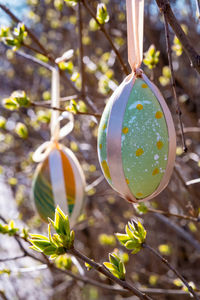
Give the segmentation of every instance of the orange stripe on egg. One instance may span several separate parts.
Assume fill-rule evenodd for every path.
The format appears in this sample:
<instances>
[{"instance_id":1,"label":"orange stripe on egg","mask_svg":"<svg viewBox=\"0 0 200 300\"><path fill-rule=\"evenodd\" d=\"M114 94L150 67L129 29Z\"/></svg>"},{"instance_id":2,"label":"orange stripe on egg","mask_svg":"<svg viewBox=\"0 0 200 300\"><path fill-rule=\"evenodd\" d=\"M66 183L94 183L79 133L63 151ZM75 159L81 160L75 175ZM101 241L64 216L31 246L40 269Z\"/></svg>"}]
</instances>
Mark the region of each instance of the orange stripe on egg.
<instances>
[{"instance_id":1,"label":"orange stripe on egg","mask_svg":"<svg viewBox=\"0 0 200 300\"><path fill-rule=\"evenodd\" d=\"M68 204L74 204L75 202L76 194L76 190L75 179L72 167L67 157L63 152L64 151L60 151L61 158L62 160L63 172L65 185L65 189L67 194Z\"/></svg>"}]
</instances>

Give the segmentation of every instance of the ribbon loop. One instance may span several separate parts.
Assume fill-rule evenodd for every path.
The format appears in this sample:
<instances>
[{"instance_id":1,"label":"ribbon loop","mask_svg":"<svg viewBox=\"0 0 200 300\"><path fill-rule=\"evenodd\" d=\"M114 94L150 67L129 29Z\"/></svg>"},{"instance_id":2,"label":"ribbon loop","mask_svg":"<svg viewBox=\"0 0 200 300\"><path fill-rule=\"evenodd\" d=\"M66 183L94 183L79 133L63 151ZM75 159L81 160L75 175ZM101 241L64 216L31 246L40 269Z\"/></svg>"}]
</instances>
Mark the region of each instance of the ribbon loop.
<instances>
[{"instance_id":1,"label":"ribbon loop","mask_svg":"<svg viewBox=\"0 0 200 300\"><path fill-rule=\"evenodd\" d=\"M53 147L57 145L58 141L66 136L73 130L74 126L74 118L71 112L65 112L60 116L59 117L60 114L58 110L54 110L52 111L51 120L51 140L46 142L45 142L37 148L33 155L33 160L36 162L40 162L46 159ZM52 107L56 107L59 108L60 106L60 84L59 71L57 68L53 68L52 73L52 87L51 96L52 100L51 101ZM61 128L60 127L60 121L65 118L69 120L69 122Z\"/></svg>"},{"instance_id":2,"label":"ribbon loop","mask_svg":"<svg viewBox=\"0 0 200 300\"><path fill-rule=\"evenodd\" d=\"M128 60L130 65L133 72L140 68L142 62L143 56L143 38L144 16L144 0L126 0L127 22L128 54Z\"/></svg>"}]
</instances>

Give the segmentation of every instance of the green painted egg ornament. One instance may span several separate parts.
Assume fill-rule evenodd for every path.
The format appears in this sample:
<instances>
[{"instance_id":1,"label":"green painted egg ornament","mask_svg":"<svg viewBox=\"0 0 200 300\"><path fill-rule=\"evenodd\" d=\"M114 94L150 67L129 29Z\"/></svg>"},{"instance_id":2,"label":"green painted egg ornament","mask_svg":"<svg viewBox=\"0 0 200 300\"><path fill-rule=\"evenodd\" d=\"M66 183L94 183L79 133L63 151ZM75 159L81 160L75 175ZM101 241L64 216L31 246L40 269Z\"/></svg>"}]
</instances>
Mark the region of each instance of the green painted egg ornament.
<instances>
[{"instance_id":1,"label":"green painted egg ornament","mask_svg":"<svg viewBox=\"0 0 200 300\"><path fill-rule=\"evenodd\" d=\"M69 214L70 224L72 227L75 223L77 218L80 214L83 206L85 186L85 180L83 172L77 159L71 150L57 143L53 143L47 157L37 167L34 175L32 189L32 196L33 196L36 208L40 216L44 221L48 222L48 217L54 219L54 215L56 206L59 205L65 214Z\"/></svg>"},{"instance_id":2,"label":"green painted egg ornament","mask_svg":"<svg viewBox=\"0 0 200 300\"><path fill-rule=\"evenodd\" d=\"M98 134L98 155L100 164L105 177L108 182L122 197L131 202L135 203L152 199L164 189L168 183L172 173L174 165L176 153L176 135L172 117L163 97L157 87L149 80L145 74L141 71L140 77L133 74L126 77L119 87L115 91L107 103L100 122Z\"/></svg>"}]
</instances>

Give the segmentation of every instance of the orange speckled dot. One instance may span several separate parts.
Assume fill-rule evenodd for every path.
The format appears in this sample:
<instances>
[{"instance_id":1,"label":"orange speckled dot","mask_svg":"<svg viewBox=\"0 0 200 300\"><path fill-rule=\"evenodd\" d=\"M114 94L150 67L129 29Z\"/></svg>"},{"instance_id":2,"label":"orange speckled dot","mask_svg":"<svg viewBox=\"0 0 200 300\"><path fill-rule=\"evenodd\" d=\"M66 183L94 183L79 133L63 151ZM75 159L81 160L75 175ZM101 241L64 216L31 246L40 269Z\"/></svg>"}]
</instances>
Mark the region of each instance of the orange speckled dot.
<instances>
[{"instance_id":1,"label":"orange speckled dot","mask_svg":"<svg viewBox=\"0 0 200 300\"><path fill-rule=\"evenodd\" d=\"M140 149L137 149L136 154L136 156L141 156L144 152L142 148L138 148Z\"/></svg>"},{"instance_id":2,"label":"orange speckled dot","mask_svg":"<svg viewBox=\"0 0 200 300\"><path fill-rule=\"evenodd\" d=\"M101 145L100 143L99 148L102 149L102 144Z\"/></svg>"},{"instance_id":3,"label":"orange speckled dot","mask_svg":"<svg viewBox=\"0 0 200 300\"><path fill-rule=\"evenodd\" d=\"M126 183L129 184L130 183L128 178L126 178Z\"/></svg>"},{"instance_id":4,"label":"orange speckled dot","mask_svg":"<svg viewBox=\"0 0 200 300\"><path fill-rule=\"evenodd\" d=\"M153 177L154 176L158 174L159 174L159 169L157 168L155 168L152 173Z\"/></svg>"},{"instance_id":5,"label":"orange speckled dot","mask_svg":"<svg viewBox=\"0 0 200 300\"><path fill-rule=\"evenodd\" d=\"M157 111L155 115L156 120L157 119L161 119L163 115L164 114L160 111Z\"/></svg>"},{"instance_id":6,"label":"orange speckled dot","mask_svg":"<svg viewBox=\"0 0 200 300\"><path fill-rule=\"evenodd\" d=\"M162 149L163 145L163 142L159 140L157 143L157 146L158 150Z\"/></svg>"},{"instance_id":7,"label":"orange speckled dot","mask_svg":"<svg viewBox=\"0 0 200 300\"><path fill-rule=\"evenodd\" d=\"M141 193L137 193L136 196L138 197L142 197L144 195Z\"/></svg>"},{"instance_id":8,"label":"orange speckled dot","mask_svg":"<svg viewBox=\"0 0 200 300\"><path fill-rule=\"evenodd\" d=\"M103 170L106 178L110 180L111 180L111 178L109 168L107 163L105 160L103 162L102 160L102 164L101 162Z\"/></svg>"},{"instance_id":9,"label":"orange speckled dot","mask_svg":"<svg viewBox=\"0 0 200 300\"><path fill-rule=\"evenodd\" d=\"M106 124L103 125L103 130L107 129L106 128Z\"/></svg>"},{"instance_id":10,"label":"orange speckled dot","mask_svg":"<svg viewBox=\"0 0 200 300\"><path fill-rule=\"evenodd\" d=\"M141 86L143 87L141 88L147 88L148 87L147 84L143 83Z\"/></svg>"},{"instance_id":11,"label":"orange speckled dot","mask_svg":"<svg viewBox=\"0 0 200 300\"><path fill-rule=\"evenodd\" d=\"M139 110L142 110L143 109L143 105L141 104L139 104L135 107Z\"/></svg>"},{"instance_id":12,"label":"orange speckled dot","mask_svg":"<svg viewBox=\"0 0 200 300\"><path fill-rule=\"evenodd\" d=\"M127 134L129 130L128 127L124 127L122 131L124 134Z\"/></svg>"}]
</instances>

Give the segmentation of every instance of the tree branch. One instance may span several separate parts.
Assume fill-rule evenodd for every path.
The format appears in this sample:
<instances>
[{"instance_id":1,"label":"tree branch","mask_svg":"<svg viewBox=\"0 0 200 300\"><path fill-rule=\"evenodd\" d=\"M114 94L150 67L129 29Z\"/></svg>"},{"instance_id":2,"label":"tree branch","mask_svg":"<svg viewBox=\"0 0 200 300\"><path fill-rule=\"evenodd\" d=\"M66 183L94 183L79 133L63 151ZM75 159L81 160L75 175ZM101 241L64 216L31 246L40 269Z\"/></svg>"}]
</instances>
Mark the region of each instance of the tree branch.
<instances>
[{"instance_id":1,"label":"tree branch","mask_svg":"<svg viewBox=\"0 0 200 300\"><path fill-rule=\"evenodd\" d=\"M53 59L52 55L48 52L40 42L33 32L25 25L26 30L29 35L31 38L35 43L42 51L43 52L42 54L46 56L51 60ZM5 5L1 4L0 3L0 8L8 15L12 18L11 19L17 23L22 23L20 19L9 10Z\"/></svg>"},{"instance_id":2,"label":"tree branch","mask_svg":"<svg viewBox=\"0 0 200 300\"><path fill-rule=\"evenodd\" d=\"M119 52L115 46L110 36L103 25L98 21L95 14L88 4L87 1L83 0L81 0L84 6L90 14L95 20L98 25L100 28L100 29L104 34L106 38L110 44L113 50L118 58L119 61L125 74L128 75L130 73L127 68Z\"/></svg>"},{"instance_id":3,"label":"tree branch","mask_svg":"<svg viewBox=\"0 0 200 300\"><path fill-rule=\"evenodd\" d=\"M191 43L181 27L172 10L170 4L168 0L156 0L157 4L163 14L164 13L166 16L167 22L169 23L175 33L177 37L180 41L191 63L191 66L195 68L198 73L200 73L200 56L192 46Z\"/></svg>"},{"instance_id":4,"label":"tree branch","mask_svg":"<svg viewBox=\"0 0 200 300\"><path fill-rule=\"evenodd\" d=\"M80 60L80 64L81 82L81 89L82 97L86 96L85 95L85 68L83 60L84 55L83 44L82 40L83 36L82 31L83 33L83 28L82 13L81 8L82 10L82 3L80 2L78 2L78 16L79 34L79 42Z\"/></svg>"},{"instance_id":5,"label":"tree branch","mask_svg":"<svg viewBox=\"0 0 200 300\"><path fill-rule=\"evenodd\" d=\"M176 85L175 81L173 65L172 60L172 53L170 40L169 33L169 28L167 19L165 11L164 12L164 20L165 32L166 42L168 57L169 65L171 73L171 81L174 98L176 102L176 111L178 115L179 122L181 134L182 140L183 151L186 152L187 152L187 148L185 140L183 125L182 118L182 114L179 101L177 96L176 89Z\"/></svg>"},{"instance_id":6,"label":"tree branch","mask_svg":"<svg viewBox=\"0 0 200 300\"><path fill-rule=\"evenodd\" d=\"M9 258L0 259L0 263L3 262L12 261L20 259L25 257L26 256L25 252L24 254L17 256Z\"/></svg>"},{"instance_id":7,"label":"tree branch","mask_svg":"<svg viewBox=\"0 0 200 300\"><path fill-rule=\"evenodd\" d=\"M152 253L168 267L183 283L187 288L188 290L193 296L196 300L200 300L200 299L196 293L193 289L184 278L171 264L154 249L150 246L148 244L144 243L142 247L147 249Z\"/></svg>"},{"instance_id":8,"label":"tree branch","mask_svg":"<svg viewBox=\"0 0 200 300\"><path fill-rule=\"evenodd\" d=\"M29 104L33 107L39 107L48 109L55 110L62 112L66 112L67 110L67 109L56 107L51 106L41 103L36 103L32 102ZM87 113L83 112L79 112L79 111L75 113L78 115L84 115L89 116L87 115L92 116L93 116L97 118L100 118L101 116L101 114L86 112Z\"/></svg>"},{"instance_id":9,"label":"tree branch","mask_svg":"<svg viewBox=\"0 0 200 300\"><path fill-rule=\"evenodd\" d=\"M198 223L200 222L200 218L196 218L191 216L183 215L176 214L168 212L169 211L165 211L149 208L148 207L148 212L157 213L168 216L176 217L180 219L188 220L194 222L198 222Z\"/></svg>"},{"instance_id":10,"label":"tree branch","mask_svg":"<svg viewBox=\"0 0 200 300\"><path fill-rule=\"evenodd\" d=\"M101 264L97 263L84 255L74 248L66 252L69 253L80 259L82 261L87 263L91 266L97 271L103 274L110 279L124 288L130 291L135 295L139 297L140 299L144 300L148 300L152 299L152 298L143 293L135 287L131 285L127 282L119 279L116 277L111 273L103 266Z\"/></svg>"}]
</instances>

